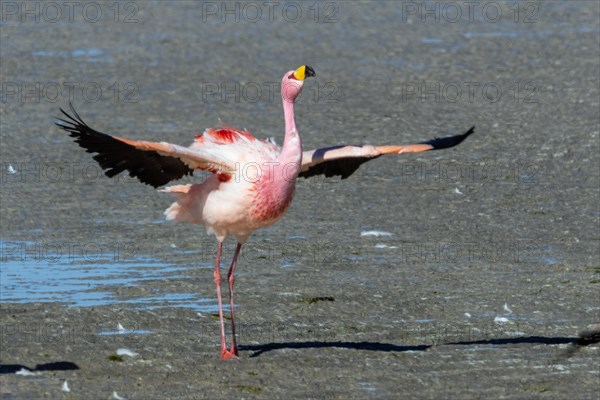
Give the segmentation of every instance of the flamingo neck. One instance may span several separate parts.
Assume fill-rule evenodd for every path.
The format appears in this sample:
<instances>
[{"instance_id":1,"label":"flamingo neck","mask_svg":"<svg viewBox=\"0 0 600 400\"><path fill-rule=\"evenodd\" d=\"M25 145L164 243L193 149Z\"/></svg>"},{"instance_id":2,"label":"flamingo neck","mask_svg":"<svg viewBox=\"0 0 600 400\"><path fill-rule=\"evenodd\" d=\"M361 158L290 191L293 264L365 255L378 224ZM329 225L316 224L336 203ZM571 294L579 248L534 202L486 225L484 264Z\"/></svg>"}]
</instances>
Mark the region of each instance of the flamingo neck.
<instances>
[{"instance_id":1,"label":"flamingo neck","mask_svg":"<svg viewBox=\"0 0 600 400\"><path fill-rule=\"evenodd\" d=\"M300 164L302 160L302 145L300 136L295 124L294 106L294 102L288 100L284 100L283 103L285 123L285 134L284 141L281 153L278 160L287 168L293 168L288 165L292 163L297 164L298 173L300 170Z\"/></svg>"}]
</instances>

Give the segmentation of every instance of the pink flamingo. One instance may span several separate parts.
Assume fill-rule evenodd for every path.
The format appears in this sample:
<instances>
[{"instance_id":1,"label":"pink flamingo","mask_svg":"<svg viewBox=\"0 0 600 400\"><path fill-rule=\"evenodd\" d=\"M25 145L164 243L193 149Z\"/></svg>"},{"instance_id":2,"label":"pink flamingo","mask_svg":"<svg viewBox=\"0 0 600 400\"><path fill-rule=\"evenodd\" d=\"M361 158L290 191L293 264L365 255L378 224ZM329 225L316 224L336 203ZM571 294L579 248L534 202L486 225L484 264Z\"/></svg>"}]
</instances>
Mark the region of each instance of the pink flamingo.
<instances>
[{"instance_id":1,"label":"pink flamingo","mask_svg":"<svg viewBox=\"0 0 600 400\"><path fill-rule=\"evenodd\" d=\"M70 104L72 116L60 109L68 120L61 119L56 124L71 134L79 145L91 153L98 153L93 157L105 171L105 175L112 177L126 170L133 177L156 188L186 175L191 175L195 169L207 170L213 173L203 183L170 186L162 190L178 196L178 200L165 211L166 219L201 224L218 239L218 247L213 275L216 286L220 326L221 360L238 357L235 330L234 305L234 274L241 247L255 229L272 225L282 217L290 205L294 194L296 178L324 174L328 176L340 175L343 180L351 175L362 163L382 155L424 151L451 147L460 143L474 131L474 127L461 135L432 140L418 144L398 146L335 146L303 152L299 133L294 119L294 104L301 92L305 79L316 75L311 66L302 66L286 73L281 82L281 92L285 121L285 135L282 148L271 141L258 140L248 132L226 127L216 130L208 129L187 148L170 143L131 140L98 132L88 126ZM227 275L229 287L232 336L231 348L227 349L222 304L220 263L223 242L228 235L237 238L237 246Z\"/></svg>"}]
</instances>

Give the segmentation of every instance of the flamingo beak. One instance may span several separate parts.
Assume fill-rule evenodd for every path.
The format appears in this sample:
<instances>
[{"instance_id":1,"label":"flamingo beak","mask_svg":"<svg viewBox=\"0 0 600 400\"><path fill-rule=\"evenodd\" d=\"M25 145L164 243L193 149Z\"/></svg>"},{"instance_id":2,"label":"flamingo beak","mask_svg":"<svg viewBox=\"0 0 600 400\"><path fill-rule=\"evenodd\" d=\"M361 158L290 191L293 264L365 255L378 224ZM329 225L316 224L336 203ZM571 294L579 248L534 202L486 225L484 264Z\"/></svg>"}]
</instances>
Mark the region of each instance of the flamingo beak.
<instances>
[{"instance_id":1,"label":"flamingo beak","mask_svg":"<svg viewBox=\"0 0 600 400\"><path fill-rule=\"evenodd\" d=\"M312 67L307 65L305 67L305 73L306 77L316 77L316 73Z\"/></svg>"},{"instance_id":2,"label":"flamingo beak","mask_svg":"<svg viewBox=\"0 0 600 400\"><path fill-rule=\"evenodd\" d=\"M303 65L293 72L289 77L291 79L302 81L309 77L313 77L317 76L313 68L307 65Z\"/></svg>"}]
</instances>

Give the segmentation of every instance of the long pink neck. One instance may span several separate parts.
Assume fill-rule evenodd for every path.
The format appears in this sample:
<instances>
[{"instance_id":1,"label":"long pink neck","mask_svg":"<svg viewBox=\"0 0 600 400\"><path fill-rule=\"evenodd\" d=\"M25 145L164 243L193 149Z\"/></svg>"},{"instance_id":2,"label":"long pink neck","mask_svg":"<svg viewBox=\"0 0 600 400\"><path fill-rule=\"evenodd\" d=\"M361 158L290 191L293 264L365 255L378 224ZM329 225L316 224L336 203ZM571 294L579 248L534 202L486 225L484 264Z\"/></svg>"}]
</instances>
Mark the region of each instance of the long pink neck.
<instances>
[{"instance_id":1,"label":"long pink neck","mask_svg":"<svg viewBox=\"0 0 600 400\"><path fill-rule=\"evenodd\" d=\"M286 174L290 176L293 172L295 176L300 170L300 166L302 159L302 148L301 139L295 124L294 111L294 102L288 100L284 100L283 103L285 123L285 134L284 141L281 153L279 157L279 161L282 167L286 169ZM295 169L291 164L295 164L297 171Z\"/></svg>"},{"instance_id":2,"label":"long pink neck","mask_svg":"<svg viewBox=\"0 0 600 400\"><path fill-rule=\"evenodd\" d=\"M285 123L285 134L283 146L281 152L273 169L267 168L265 169L268 173L263 174L258 185L260 188L254 201L262 211L259 217L270 221L280 218L290 205L295 189L295 183L301 167L302 153L301 140L295 124L294 113L294 103L286 98L284 91L282 89L282 94ZM266 208L268 213L264 214Z\"/></svg>"}]
</instances>

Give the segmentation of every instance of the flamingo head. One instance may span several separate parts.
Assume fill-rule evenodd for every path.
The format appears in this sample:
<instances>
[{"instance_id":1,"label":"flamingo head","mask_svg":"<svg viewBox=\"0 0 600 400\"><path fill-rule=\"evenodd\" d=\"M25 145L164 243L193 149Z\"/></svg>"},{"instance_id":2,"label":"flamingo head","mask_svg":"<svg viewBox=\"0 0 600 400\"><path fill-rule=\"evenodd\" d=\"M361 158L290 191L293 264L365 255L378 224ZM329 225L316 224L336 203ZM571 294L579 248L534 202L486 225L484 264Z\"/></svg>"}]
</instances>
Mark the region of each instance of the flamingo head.
<instances>
[{"instance_id":1,"label":"flamingo head","mask_svg":"<svg viewBox=\"0 0 600 400\"><path fill-rule=\"evenodd\" d=\"M289 71L283 76L281 87L281 95L283 100L289 102L295 102L296 98L300 95L304 82L306 78L317 76L313 68L307 65L304 65L295 70Z\"/></svg>"}]
</instances>

